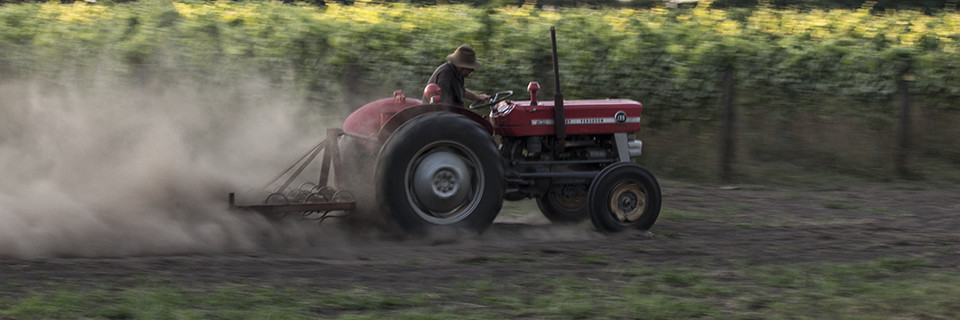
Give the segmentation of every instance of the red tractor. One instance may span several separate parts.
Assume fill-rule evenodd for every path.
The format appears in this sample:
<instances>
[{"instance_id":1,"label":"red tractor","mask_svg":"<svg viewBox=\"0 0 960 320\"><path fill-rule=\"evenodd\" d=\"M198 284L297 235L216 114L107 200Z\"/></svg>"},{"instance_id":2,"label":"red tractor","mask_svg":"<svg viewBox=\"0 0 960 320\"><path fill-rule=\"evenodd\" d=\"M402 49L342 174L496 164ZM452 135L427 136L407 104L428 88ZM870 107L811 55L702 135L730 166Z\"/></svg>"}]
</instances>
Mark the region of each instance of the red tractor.
<instances>
[{"instance_id":1,"label":"red tractor","mask_svg":"<svg viewBox=\"0 0 960 320\"><path fill-rule=\"evenodd\" d=\"M511 91L499 92L487 103L467 107L428 103L405 97L398 90L393 97L374 101L358 109L346 118L342 130L332 129L327 139L316 146L276 179L288 173L300 162L300 168L262 204L242 207L266 213L296 211L326 217L331 210L353 210L357 202L351 193L325 187L332 161L338 186L352 189L351 181L373 180L376 209L405 232L421 234L441 229L464 229L479 232L490 226L500 211L504 200L535 199L541 212L554 223L578 223L589 217L598 230L613 233L630 228L649 229L657 219L661 205L660 187L653 174L633 160L641 154L642 143L633 136L640 128L642 104L629 99L563 100L558 88L554 101L538 101L539 84L531 82L527 88L531 96L528 101L510 101ZM324 154L320 182L285 191L296 176L324 147L329 151ZM555 81L559 89L555 34L552 27ZM490 107L487 118L472 110ZM436 92L429 86L424 95L429 98Z\"/></svg>"}]
</instances>

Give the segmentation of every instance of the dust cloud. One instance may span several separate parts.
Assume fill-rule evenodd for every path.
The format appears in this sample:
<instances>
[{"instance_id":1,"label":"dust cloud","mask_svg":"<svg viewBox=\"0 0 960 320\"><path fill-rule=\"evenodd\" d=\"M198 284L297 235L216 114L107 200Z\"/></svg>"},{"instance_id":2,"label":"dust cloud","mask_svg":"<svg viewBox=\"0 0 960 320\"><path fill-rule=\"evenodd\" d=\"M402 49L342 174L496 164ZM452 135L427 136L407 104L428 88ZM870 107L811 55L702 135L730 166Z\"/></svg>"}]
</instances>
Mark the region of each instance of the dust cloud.
<instances>
[{"instance_id":1,"label":"dust cloud","mask_svg":"<svg viewBox=\"0 0 960 320\"><path fill-rule=\"evenodd\" d=\"M276 222L254 213L228 210L227 193L251 194L251 188L259 188L326 135L326 128L341 126L344 116L341 109L309 105L303 96L272 87L268 81L242 80L243 84L223 85L165 84L146 88L106 79L94 83L21 81L0 80L0 258L108 257L292 250L312 250L334 242L344 252L363 251L384 245L381 232L385 224L371 206L371 187L353 178L350 182L362 207L346 225L323 225L300 221ZM483 244L592 239L598 236L589 226L528 228L529 222L501 216L495 226L478 238L454 234L426 240L429 246L438 241L467 249ZM539 219L534 225L547 223L537 211L520 215ZM262 202L262 198L239 198L240 203ZM386 246L390 247L421 244L415 241ZM316 177L309 169L303 176ZM385 239L397 239L394 234L387 234Z\"/></svg>"},{"instance_id":2,"label":"dust cloud","mask_svg":"<svg viewBox=\"0 0 960 320\"><path fill-rule=\"evenodd\" d=\"M266 182L298 154L321 139L325 127L338 125L339 115L325 115L319 107L305 106L302 100L272 91L269 85L255 80L240 86L221 87L177 85L146 89L119 83L75 84L0 81L0 257L23 258L63 257L95 257L248 251L274 245L309 245L315 236L308 228L316 226L279 226L258 215L228 211L227 193ZM305 126L304 114L330 121Z\"/></svg>"}]
</instances>

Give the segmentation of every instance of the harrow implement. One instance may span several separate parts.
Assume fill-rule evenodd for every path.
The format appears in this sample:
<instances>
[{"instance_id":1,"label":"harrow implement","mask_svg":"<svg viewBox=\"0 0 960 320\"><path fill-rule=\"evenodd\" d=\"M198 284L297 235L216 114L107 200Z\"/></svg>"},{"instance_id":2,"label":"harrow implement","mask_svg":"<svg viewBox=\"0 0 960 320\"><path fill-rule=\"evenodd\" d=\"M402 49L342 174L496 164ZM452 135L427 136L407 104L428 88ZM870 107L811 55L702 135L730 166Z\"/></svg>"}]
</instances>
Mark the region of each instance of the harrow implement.
<instances>
[{"instance_id":1,"label":"harrow implement","mask_svg":"<svg viewBox=\"0 0 960 320\"><path fill-rule=\"evenodd\" d=\"M327 129L326 138L316 144L304 153L289 166L261 188L269 193L261 203L255 204L237 204L236 193L229 193L228 202L231 209L254 211L272 218L279 218L296 213L307 219L322 221L329 218L341 218L350 214L356 207L356 200L353 194L346 190L339 190L329 185L332 180L338 182L343 179L335 174L341 170L340 151L338 141L341 136L356 136L339 129ZM321 160L318 179L313 182L305 182L294 188L290 187L319 156ZM331 179L332 168L334 179Z\"/></svg>"}]
</instances>

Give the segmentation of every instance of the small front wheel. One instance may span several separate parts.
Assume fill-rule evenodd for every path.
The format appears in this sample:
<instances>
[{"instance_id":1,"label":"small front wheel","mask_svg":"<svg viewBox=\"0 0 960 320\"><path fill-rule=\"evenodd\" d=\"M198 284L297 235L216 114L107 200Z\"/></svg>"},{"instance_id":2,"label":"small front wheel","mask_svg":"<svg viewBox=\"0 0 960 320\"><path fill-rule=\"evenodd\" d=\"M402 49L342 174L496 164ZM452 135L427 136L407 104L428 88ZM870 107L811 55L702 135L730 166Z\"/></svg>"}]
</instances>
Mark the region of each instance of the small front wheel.
<instances>
[{"instance_id":1,"label":"small front wheel","mask_svg":"<svg viewBox=\"0 0 960 320\"><path fill-rule=\"evenodd\" d=\"M659 185L652 173L642 166L634 163L623 162L608 166L594 179L588 192L588 204L591 220L597 229L604 232L619 232L630 228L644 230L649 229L657 219L661 208L661 194Z\"/></svg>"}]
</instances>

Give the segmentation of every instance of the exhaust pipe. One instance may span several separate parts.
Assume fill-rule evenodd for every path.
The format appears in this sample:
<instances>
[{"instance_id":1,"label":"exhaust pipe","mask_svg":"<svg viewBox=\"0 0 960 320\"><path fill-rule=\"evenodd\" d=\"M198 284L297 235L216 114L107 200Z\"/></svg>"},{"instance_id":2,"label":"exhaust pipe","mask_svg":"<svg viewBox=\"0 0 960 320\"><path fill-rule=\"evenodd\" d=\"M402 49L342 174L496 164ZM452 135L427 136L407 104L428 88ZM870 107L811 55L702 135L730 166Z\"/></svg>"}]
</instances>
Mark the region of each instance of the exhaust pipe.
<instances>
[{"instance_id":1,"label":"exhaust pipe","mask_svg":"<svg viewBox=\"0 0 960 320\"><path fill-rule=\"evenodd\" d=\"M559 153L563 151L566 134L565 129L565 119L563 102L563 98L560 87L560 81L558 61L558 52L557 47L555 27L551 25L550 29L552 44L552 53L555 84L554 109L554 115L555 133L558 141L557 142L556 152Z\"/></svg>"}]
</instances>

